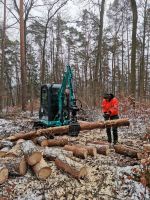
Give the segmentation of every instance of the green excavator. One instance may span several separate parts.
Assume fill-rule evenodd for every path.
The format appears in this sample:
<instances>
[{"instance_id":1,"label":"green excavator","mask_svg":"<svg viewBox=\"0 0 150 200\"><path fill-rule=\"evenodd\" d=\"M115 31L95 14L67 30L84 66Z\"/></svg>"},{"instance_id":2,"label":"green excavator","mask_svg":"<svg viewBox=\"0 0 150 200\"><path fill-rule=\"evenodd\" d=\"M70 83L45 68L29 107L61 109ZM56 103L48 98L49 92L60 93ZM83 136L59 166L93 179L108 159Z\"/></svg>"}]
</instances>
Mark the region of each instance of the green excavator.
<instances>
[{"instance_id":1,"label":"green excavator","mask_svg":"<svg viewBox=\"0 0 150 200\"><path fill-rule=\"evenodd\" d=\"M40 108L39 113L39 119L38 121L34 123L34 127L38 128L41 127L51 127L69 125L69 133L67 133L71 136L78 136L80 129L79 122L78 124L77 117L77 112L81 109L77 107L77 100L75 96L73 84L73 75L72 68L68 65L67 64L66 69L66 70L64 74L62 84L45 84L41 86Z\"/></svg>"}]
</instances>

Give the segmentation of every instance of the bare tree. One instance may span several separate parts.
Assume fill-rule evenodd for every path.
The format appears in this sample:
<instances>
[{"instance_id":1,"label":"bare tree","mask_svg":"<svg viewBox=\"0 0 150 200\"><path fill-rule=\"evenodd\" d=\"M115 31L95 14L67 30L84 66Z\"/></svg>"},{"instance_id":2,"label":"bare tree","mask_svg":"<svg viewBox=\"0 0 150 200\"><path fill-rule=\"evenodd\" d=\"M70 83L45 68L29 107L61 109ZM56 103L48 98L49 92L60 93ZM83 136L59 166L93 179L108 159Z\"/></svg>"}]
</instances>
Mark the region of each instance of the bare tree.
<instances>
[{"instance_id":1,"label":"bare tree","mask_svg":"<svg viewBox=\"0 0 150 200\"><path fill-rule=\"evenodd\" d=\"M67 4L68 0L65 1L61 3L59 7L52 13L51 14L53 7L61 0L57 0L53 5L50 5L49 9L48 7L47 18L44 31L44 39L42 51L42 59L41 70L41 74L40 79L42 84L43 83L45 82L44 78L45 72L45 62L46 46L47 38L48 30L48 26L51 20L55 15L63 6Z\"/></svg>"}]
</instances>

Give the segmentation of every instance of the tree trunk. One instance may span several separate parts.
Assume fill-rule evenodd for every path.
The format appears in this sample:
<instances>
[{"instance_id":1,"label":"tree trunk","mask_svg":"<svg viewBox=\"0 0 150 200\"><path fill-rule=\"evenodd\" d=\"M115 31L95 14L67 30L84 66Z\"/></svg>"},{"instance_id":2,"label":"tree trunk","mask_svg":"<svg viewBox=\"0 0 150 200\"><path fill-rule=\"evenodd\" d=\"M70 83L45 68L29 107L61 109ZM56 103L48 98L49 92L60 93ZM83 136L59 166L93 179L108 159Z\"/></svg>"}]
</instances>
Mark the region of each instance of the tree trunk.
<instances>
[{"instance_id":1,"label":"tree trunk","mask_svg":"<svg viewBox=\"0 0 150 200\"><path fill-rule=\"evenodd\" d=\"M33 170L35 173L38 179L43 180L44 180L49 177L52 171L51 169L43 158L41 158L40 162L39 162L33 166Z\"/></svg>"},{"instance_id":2,"label":"tree trunk","mask_svg":"<svg viewBox=\"0 0 150 200\"><path fill-rule=\"evenodd\" d=\"M141 151L139 151L134 149L128 146L122 145L118 144L120 145L115 145L114 148L116 153L120 154L134 158L138 158L137 153Z\"/></svg>"},{"instance_id":3,"label":"tree trunk","mask_svg":"<svg viewBox=\"0 0 150 200\"><path fill-rule=\"evenodd\" d=\"M136 41L137 25L137 20L138 16L137 13L137 9L136 0L130 0L131 4L131 6L133 17L132 35L132 42L131 57L131 86L130 91L131 89L131 95L132 93L133 97L135 97L136 91L136 47L137 49L136 45Z\"/></svg>"},{"instance_id":4,"label":"tree trunk","mask_svg":"<svg viewBox=\"0 0 150 200\"><path fill-rule=\"evenodd\" d=\"M21 72L21 76L22 92L22 110L25 111L26 111L27 95L27 77L26 66L25 55L26 53L25 48L25 44L24 27L24 16L23 18L24 13L23 2L25 1L21 0L20 1L20 13L19 11L20 15L20 56Z\"/></svg>"},{"instance_id":5,"label":"tree trunk","mask_svg":"<svg viewBox=\"0 0 150 200\"><path fill-rule=\"evenodd\" d=\"M34 165L39 162L40 162L40 161L42 157L42 153L40 152L39 151L37 147L36 147L32 141L28 140L29 141L26 141L21 144L21 148L23 152L26 157L26 159L29 165L33 166Z\"/></svg>"},{"instance_id":6,"label":"tree trunk","mask_svg":"<svg viewBox=\"0 0 150 200\"><path fill-rule=\"evenodd\" d=\"M44 135L54 136L55 135L61 135L69 132L69 126L62 126L58 127L51 127L46 129L42 129L35 131L30 131L32 132L22 134L22 133L11 136L7 138L7 139L11 141L15 141L19 139L29 139ZM129 120L126 118L122 119L112 120L110 120L102 122L103 121L91 122L81 123L80 125L80 129L81 131L85 130L102 129L109 127L130 126L129 125Z\"/></svg>"},{"instance_id":7,"label":"tree trunk","mask_svg":"<svg viewBox=\"0 0 150 200\"><path fill-rule=\"evenodd\" d=\"M6 166L4 164L0 163L0 185L4 183L8 178L8 170Z\"/></svg>"},{"instance_id":8,"label":"tree trunk","mask_svg":"<svg viewBox=\"0 0 150 200\"><path fill-rule=\"evenodd\" d=\"M3 25L2 40L2 44L1 48L2 48L1 62L0 75L0 86L1 84L0 91L0 112L2 112L2 111L4 104L3 106L4 101L3 103L4 91L4 77L5 61L5 56L6 40L6 0L4 0L4 10L3 21Z\"/></svg>"}]
</instances>

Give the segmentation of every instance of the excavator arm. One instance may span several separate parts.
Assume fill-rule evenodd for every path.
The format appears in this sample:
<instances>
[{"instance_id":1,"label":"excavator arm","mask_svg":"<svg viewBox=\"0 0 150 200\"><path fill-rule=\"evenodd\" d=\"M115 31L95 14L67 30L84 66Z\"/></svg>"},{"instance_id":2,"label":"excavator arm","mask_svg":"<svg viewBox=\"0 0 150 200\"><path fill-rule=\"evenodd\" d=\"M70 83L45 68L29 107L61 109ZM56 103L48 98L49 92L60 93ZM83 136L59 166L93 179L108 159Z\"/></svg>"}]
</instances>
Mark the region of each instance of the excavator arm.
<instances>
[{"instance_id":1,"label":"excavator arm","mask_svg":"<svg viewBox=\"0 0 150 200\"><path fill-rule=\"evenodd\" d=\"M65 71L61 87L58 94L59 106L59 113L60 121L63 125L64 121L64 102L65 98L68 98L68 107L69 111L68 111L71 116L70 115L69 130L69 134L72 136L77 136L80 130L80 127L77 121L77 117L76 116L79 109L76 104L76 100L73 85L73 75L71 67L68 64L66 67L66 71ZM67 93L66 95L66 89L69 90L69 95ZM69 96L67 97L66 97L67 95Z\"/></svg>"}]
</instances>

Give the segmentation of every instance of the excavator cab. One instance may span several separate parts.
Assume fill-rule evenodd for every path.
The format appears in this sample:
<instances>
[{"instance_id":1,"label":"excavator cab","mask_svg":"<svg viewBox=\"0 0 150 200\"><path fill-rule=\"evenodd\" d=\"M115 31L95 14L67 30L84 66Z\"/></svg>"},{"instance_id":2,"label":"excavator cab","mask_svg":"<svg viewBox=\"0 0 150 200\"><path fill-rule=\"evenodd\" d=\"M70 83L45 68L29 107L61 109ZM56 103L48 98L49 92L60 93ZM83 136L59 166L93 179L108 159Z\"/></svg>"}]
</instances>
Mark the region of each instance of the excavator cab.
<instances>
[{"instance_id":1,"label":"excavator cab","mask_svg":"<svg viewBox=\"0 0 150 200\"><path fill-rule=\"evenodd\" d=\"M50 121L54 121L57 117L58 109L58 94L60 87L61 89L61 84L44 84L46 85L42 85L41 90L41 95L39 117L40 120Z\"/></svg>"},{"instance_id":2,"label":"excavator cab","mask_svg":"<svg viewBox=\"0 0 150 200\"><path fill-rule=\"evenodd\" d=\"M76 104L76 100L73 88L72 79L72 72L71 68L68 64L63 78L62 84L45 84L41 86L40 111L39 109L39 121L35 123L35 127L51 127L58 126L69 125L69 133L67 133L71 136L78 136L80 129L79 123L77 121L77 113L79 109Z\"/></svg>"}]
</instances>

